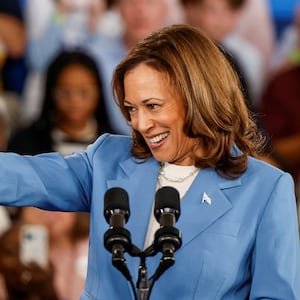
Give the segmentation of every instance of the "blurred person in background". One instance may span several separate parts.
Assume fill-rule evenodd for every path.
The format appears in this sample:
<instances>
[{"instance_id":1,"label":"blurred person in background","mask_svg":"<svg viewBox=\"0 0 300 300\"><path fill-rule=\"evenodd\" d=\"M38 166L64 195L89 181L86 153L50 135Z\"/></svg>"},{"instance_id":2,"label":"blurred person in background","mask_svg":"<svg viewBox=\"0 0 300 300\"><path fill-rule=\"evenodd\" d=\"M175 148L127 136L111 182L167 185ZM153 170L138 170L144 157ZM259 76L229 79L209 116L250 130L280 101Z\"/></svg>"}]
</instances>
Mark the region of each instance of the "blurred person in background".
<instances>
[{"instance_id":1,"label":"blurred person in background","mask_svg":"<svg viewBox=\"0 0 300 300\"><path fill-rule=\"evenodd\" d=\"M300 77L300 63L284 71L283 70L272 77L267 86L262 99L261 119L270 137L274 160L276 159L281 168L291 173L295 181L298 200L298 204L299 206L300 178L300 124L299 120L300 112L300 91L299 87Z\"/></svg>"},{"instance_id":2,"label":"blurred person in background","mask_svg":"<svg viewBox=\"0 0 300 300\"><path fill-rule=\"evenodd\" d=\"M181 0L184 11L185 20L188 24L201 29L211 38L220 44L231 57L235 68L238 72L245 88L246 96L250 106L254 108L259 105L264 80L263 57L262 53L253 45L241 36L235 33L243 7L246 3L246 0Z\"/></svg>"},{"instance_id":3,"label":"blurred person in background","mask_svg":"<svg viewBox=\"0 0 300 300\"><path fill-rule=\"evenodd\" d=\"M84 149L88 144L92 142L103 132L110 132L106 114L102 83L97 66L94 60L84 52L75 51L64 51L57 55L47 70L42 111L40 117L29 126L19 131L12 137L8 146L8 150L17 152L23 154L36 154L51 151L57 151L64 155L70 154L74 151Z\"/></svg>"},{"instance_id":4,"label":"blurred person in background","mask_svg":"<svg viewBox=\"0 0 300 300\"><path fill-rule=\"evenodd\" d=\"M23 57L26 45L26 31L23 23L22 22L22 17L20 7L18 1L4 0L0 2L0 96L5 104L8 116L10 131L15 131L19 125L19 108L21 99L21 95L23 87L23 82L26 76L24 57Z\"/></svg>"},{"instance_id":5,"label":"blurred person in background","mask_svg":"<svg viewBox=\"0 0 300 300\"><path fill-rule=\"evenodd\" d=\"M50 264L45 268L42 267L35 263L26 264L21 261L20 256L20 249L21 243L20 236L22 225L23 224L17 223L4 232L2 236L0 236L0 276L1 274L0 297L1 300L59 300L56 294L53 282L53 270Z\"/></svg>"},{"instance_id":6,"label":"blurred person in background","mask_svg":"<svg viewBox=\"0 0 300 300\"><path fill-rule=\"evenodd\" d=\"M115 12L117 11L121 18L121 27L117 34L109 34L101 32L98 30L91 30L94 26L84 26L83 23L76 29L77 36L81 35L74 44L67 43L65 38L66 20L55 12L50 19L45 31L37 37L29 38L28 47L28 58L31 69L39 72L43 72L50 60L61 47L69 47L80 46L93 55L98 63L100 72L103 79L103 89L105 97L107 112L112 129L117 133L126 134L130 134L130 128L122 116L113 98L111 88L111 81L114 68L124 57L130 48L153 31L165 25L168 14L166 0L118 0L112 3ZM97 19L94 15L89 18L88 24L95 24ZM60 5L65 9L66 6Z\"/></svg>"},{"instance_id":7,"label":"blurred person in background","mask_svg":"<svg viewBox=\"0 0 300 300\"><path fill-rule=\"evenodd\" d=\"M130 134L130 128L122 116L113 98L111 88L111 81L115 67L126 55L131 48L137 43L151 33L164 25L168 15L167 4L165 0L117 0L116 3L123 21L123 32L119 36L111 37L103 37L95 40L91 45L91 50L92 52L100 63L101 73L103 74L105 82L104 86L108 107L108 113L113 122L111 125L115 132L122 134Z\"/></svg>"},{"instance_id":8,"label":"blurred person in background","mask_svg":"<svg viewBox=\"0 0 300 300\"><path fill-rule=\"evenodd\" d=\"M26 25L28 32L28 53L27 58L30 66L33 70L44 71L47 67L55 55L64 48L68 48L82 46L97 32L97 26L101 15L105 9L104 2L100 0L73 1L69 0L28 0L25 10ZM35 17L40 7L43 6L42 15L38 18L37 24Z\"/></svg>"},{"instance_id":9,"label":"blurred person in background","mask_svg":"<svg viewBox=\"0 0 300 300\"><path fill-rule=\"evenodd\" d=\"M89 213L59 212L51 212L42 210L32 207L24 207L21 212L21 219L24 224L38 225L42 225L48 230L49 242L49 259L53 267L53 283L59 299L64 300L78 300L84 286L87 270L89 235Z\"/></svg>"},{"instance_id":10,"label":"blurred person in background","mask_svg":"<svg viewBox=\"0 0 300 300\"><path fill-rule=\"evenodd\" d=\"M264 69L265 75L267 75L273 53L274 51L276 35L274 22L271 10L270 0L247 0L244 6L241 11L240 17L234 32L244 38L256 47L262 53L264 61Z\"/></svg>"},{"instance_id":11,"label":"blurred person in background","mask_svg":"<svg viewBox=\"0 0 300 300\"><path fill-rule=\"evenodd\" d=\"M167 6L167 13L166 24L178 24L183 22L183 14L182 7L180 1L181 0L166 0Z\"/></svg>"},{"instance_id":12,"label":"blurred person in background","mask_svg":"<svg viewBox=\"0 0 300 300\"><path fill-rule=\"evenodd\" d=\"M29 70L24 89L22 106L22 125L29 125L40 113L41 102L43 97L42 88L44 83L46 70L49 64L59 52L67 48L72 48L80 46L84 47L88 39L93 35L96 28L97 21L102 13L103 6L103 0L80 1L56 0L27 0L24 8L24 12L28 41L27 45L26 58ZM91 22L88 22L91 17Z\"/></svg>"},{"instance_id":13,"label":"blurred person in background","mask_svg":"<svg viewBox=\"0 0 300 300\"><path fill-rule=\"evenodd\" d=\"M26 30L23 18L22 8L18 0L1 0L0 3L0 64L2 64L2 85L4 90L15 93L19 96L22 96L23 89L27 74L27 65L25 61L26 37Z\"/></svg>"},{"instance_id":14,"label":"blurred person in background","mask_svg":"<svg viewBox=\"0 0 300 300\"><path fill-rule=\"evenodd\" d=\"M297 199L299 218L300 216L300 203L299 199L300 195L300 127L299 123L300 107L300 91L299 87L300 77L300 1L291 1L289 5L293 2L294 12L294 18L293 23L289 25L285 25L281 31L276 50L273 57L273 62L266 87L262 99L262 104L260 110L261 119L267 133L270 137L270 144L271 154L276 165L292 174L295 181L295 188Z\"/></svg>"}]
</instances>

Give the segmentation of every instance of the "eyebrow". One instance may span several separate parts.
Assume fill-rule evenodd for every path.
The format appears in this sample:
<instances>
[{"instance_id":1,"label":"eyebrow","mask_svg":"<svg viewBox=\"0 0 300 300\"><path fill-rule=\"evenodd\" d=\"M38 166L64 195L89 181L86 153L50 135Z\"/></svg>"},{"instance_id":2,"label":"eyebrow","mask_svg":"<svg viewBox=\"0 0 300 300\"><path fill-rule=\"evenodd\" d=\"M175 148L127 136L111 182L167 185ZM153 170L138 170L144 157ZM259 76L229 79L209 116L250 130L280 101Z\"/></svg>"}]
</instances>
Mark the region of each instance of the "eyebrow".
<instances>
[{"instance_id":1,"label":"eyebrow","mask_svg":"<svg viewBox=\"0 0 300 300\"><path fill-rule=\"evenodd\" d=\"M143 100L142 101L143 104L146 104L148 101L155 100L163 101L163 99L154 97L149 97L151 98L147 98ZM124 99L124 103L126 103L131 104L130 100L126 99Z\"/></svg>"}]
</instances>

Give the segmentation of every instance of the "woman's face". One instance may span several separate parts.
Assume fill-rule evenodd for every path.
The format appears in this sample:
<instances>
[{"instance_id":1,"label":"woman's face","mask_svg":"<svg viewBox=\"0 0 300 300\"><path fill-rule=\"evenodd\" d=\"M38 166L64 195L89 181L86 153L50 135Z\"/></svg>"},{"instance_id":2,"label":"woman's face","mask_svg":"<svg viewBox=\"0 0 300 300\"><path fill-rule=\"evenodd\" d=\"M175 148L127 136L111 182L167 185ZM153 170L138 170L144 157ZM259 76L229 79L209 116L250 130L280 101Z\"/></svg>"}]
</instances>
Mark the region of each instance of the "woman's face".
<instances>
[{"instance_id":1,"label":"woman's face","mask_svg":"<svg viewBox=\"0 0 300 300\"><path fill-rule=\"evenodd\" d=\"M54 99L57 109L59 119L67 122L76 123L86 122L88 120L93 116L98 105L99 97L99 92L96 80L91 72L86 68L80 65L72 65L67 67L60 73L54 93Z\"/></svg>"},{"instance_id":2,"label":"woman's face","mask_svg":"<svg viewBox=\"0 0 300 300\"><path fill-rule=\"evenodd\" d=\"M169 162L180 165L191 165L194 163L191 157L191 149L198 141L187 136L183 131L185 116L185 110L181 96L176 92L175 88L171 86L167 76L163 73L143 64L141 64L125 74L124 82L125 94L124 104L130 115L132 127L142 135L155 158L159 161Z\"/></svg>"}]
</instances>

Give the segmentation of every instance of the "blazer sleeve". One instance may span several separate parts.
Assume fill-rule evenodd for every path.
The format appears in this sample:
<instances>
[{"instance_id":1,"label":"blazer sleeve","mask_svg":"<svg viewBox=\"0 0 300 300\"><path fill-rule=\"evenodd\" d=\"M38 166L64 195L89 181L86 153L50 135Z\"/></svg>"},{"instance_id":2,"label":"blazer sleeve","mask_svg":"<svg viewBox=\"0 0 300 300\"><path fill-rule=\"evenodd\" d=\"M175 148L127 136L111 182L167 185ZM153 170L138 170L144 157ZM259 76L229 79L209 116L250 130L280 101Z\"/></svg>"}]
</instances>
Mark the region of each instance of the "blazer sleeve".
<instances>
[{"instance_id":1,"label":"blazer sleeve","mask_svg":"<svg viewBox=\"0 0 300 300\"><path fill-rule=\"evenodd\" d=\"M86 157L86 153L82 152L66 158L57 153L51 153L32 156L24 156L12 153L0 153L0 204L11 206L33 206L48 210L75 211L89 211L90 205L91 183L91 167Z\"/></svg>"},{"instance_id":2,"label":"blazer sleeve","mask_svg":"<svg viewBox=\"0 0 300 300\"><path fill-rule=\"evenodd\" d=\"M283 173L274 187L261 218L257 233L252 262L252 286L250 294L250 299L286 299L293 300L300 299L300 263L299 234L294 186L293 180L289 174Z\"/></svg>"}]
</instances>

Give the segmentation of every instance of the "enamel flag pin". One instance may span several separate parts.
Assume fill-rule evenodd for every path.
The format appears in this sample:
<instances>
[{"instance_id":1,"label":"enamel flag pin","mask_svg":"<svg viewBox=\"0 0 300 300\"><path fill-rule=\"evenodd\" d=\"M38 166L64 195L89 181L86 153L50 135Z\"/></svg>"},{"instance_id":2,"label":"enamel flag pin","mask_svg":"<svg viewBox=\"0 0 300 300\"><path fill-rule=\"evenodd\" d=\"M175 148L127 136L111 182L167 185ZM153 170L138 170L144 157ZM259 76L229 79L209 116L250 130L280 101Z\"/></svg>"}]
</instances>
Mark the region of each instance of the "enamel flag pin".
<instances>
[{"instance_id":1,"label":"enamel flag pin","mask_svg":"<svg viewBox=\"0 0 300 300\"><path fill-rule=\"evenodd\" d=\"M203 194L202 201L203 204L205 202L210 205L212 204L212 200L211 199L206 193L205 191Z\"/></svg>"}]
</instances>

